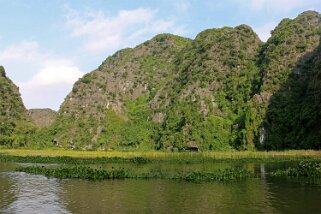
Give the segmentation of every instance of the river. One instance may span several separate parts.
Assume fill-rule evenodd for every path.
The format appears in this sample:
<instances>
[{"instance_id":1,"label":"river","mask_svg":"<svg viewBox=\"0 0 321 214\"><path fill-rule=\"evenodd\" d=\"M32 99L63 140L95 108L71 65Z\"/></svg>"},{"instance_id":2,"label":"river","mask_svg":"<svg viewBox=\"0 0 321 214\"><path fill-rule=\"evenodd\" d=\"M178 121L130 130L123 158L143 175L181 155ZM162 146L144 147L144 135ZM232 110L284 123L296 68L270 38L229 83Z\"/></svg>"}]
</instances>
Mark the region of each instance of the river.
<instances>
[{"instance_id":1,"label":"river","mask_svg":"<svg viewBox=\"0 0 321 214\"><path fill-rule=\"evenodd\" d=\"M270 177L268 173L270 168L284 167L284 164L247 163L247 167L253 168L258 176L242 181L222 183L218 182L204 183L192 183L183 181L163 180L158 179L142 180L131 179L119 180L90 181L84 180L63 180L13 171L19 164L12 163L0 163L0 213L46 213L50 214L59 213L173 213L290 213L321 213L321 186L320 182L313 183L302 180L291 180L283 178ZM223 165L174 165L166 166L166 164L157 166L149 165L139 167L144 168L159 167L175 169L179 167L196 168L219 168Z\"/></svg>"}]
</instances>

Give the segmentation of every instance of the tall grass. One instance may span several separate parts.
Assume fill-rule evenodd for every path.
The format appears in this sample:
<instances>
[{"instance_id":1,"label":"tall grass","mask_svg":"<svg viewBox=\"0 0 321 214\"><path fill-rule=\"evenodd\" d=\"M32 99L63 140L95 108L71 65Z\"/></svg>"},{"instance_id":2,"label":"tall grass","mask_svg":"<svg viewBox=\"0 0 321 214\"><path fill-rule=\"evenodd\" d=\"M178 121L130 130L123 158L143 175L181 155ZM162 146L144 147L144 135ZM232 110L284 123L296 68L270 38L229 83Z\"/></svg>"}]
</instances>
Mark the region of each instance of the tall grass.
<instances>
[{"instance_id":1,"label":"tall grass","mask_svg":"<svg viewBox=\"0 0 321 214\"><path fill-rule=\"evenodd\" d=\"M83 158L95 158L99 157L116 158L114 157L123 158L129 158L140 157L148 159L166 160L169 159L196 159L200 160L205 159L238 159L251 158L255 159L278 158L287 158L304 157L308 157L321 158L321 151L309 150L301 150L279 151L272 151L268 152L262 151L240 151L218 152L162 152L158 151L138 152L129 152L107 151L85 151L63 150L18 150L0 149L0 155L25 156L62 157L60 156Z\"/></svg>"}]
</instances>

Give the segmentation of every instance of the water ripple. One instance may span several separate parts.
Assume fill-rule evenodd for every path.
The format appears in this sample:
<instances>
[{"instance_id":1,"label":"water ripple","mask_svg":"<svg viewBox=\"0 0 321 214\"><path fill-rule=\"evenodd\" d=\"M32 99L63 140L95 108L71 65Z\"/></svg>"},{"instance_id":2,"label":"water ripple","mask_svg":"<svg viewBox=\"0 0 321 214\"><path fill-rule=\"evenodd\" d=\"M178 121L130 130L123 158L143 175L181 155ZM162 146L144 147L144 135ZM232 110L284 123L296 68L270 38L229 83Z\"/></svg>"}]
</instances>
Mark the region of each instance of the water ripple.
<instances>
[{"instance_id":1,"label":"water ripple","mask_svg":"<svg viewBox=\"0 0 321 214\"><path fill-rule=\"evenodd\" d=\"M41 213L48 213L52 214L59 213L70 213L64 206L60 201L58 195L61 190L59 183L56 179L49 179L43 176L35 175L31 175L26 173L14 172L1 173L10 179L13 183L10 188L11 195L14 195L14 199L12 203L6 205L5 208L0 209L0 213L22 213L26 214Z\"/></svg>"}]
</instances>

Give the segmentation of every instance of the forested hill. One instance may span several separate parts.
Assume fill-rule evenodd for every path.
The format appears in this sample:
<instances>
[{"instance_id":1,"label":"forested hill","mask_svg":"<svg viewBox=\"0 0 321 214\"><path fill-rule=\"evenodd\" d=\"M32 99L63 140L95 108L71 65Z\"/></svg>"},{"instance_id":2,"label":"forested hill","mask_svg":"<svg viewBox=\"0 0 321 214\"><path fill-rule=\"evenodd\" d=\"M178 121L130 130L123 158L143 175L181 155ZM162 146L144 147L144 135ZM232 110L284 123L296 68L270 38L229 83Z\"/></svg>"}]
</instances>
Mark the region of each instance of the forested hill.
<instances>
[{"instance_id":1,"label":"forested hill","mask_svg":"<svg viewBox=\"0 0 321 214\"><path fill-rule=\"evenodd\" d=\"M5 69L0 65L0 146L5 145L11 147L18 147L27 145L29 135L31 130L32 126L28 118L27 111L22 101L18 88L10 79L6 77Z\"/></svg>"},{"instance_id":2,"label":"forested hill","mask_svg":"<svg viewBox=\"0 0 321 214\"><path fill-rule=\"evenodd\" d=\"M203 150L215 150L290 149L320 149L321 145L321 78L321 49L320 45L321 25L321 15L313 11L306 11L294 19L285 19L273 30L272 35L266 43L261 42L256 34L249 26L243 25L232 28L208 29L198 34L194 40L168 34L161 34L135 47L121 50L109 57L94 71L87 74L77 81L62 105L53 124L46 128L42 128L32 135L33 140L30 145L42 147L54 146L78 149L147 150L185 150L191 148Z\"/></svg>"},{"instance_id":3,"label":"forested hill","mask_svg":"<svg viewBox=\"0 0 321 214\"><path fill-rule=\"evenodd\" d=\"M265 129L266 136L263 143L264 147L270 149L306 149L310 148L317 149L321 149L321 89L321 48L320 44L321 26L321 14L309 11L303 13L293 20L285 19L281 22L273 32L272 36L268 41L261 49L261 60L259 65L261 70L262 76L261 95L265 94L269 96L268 105L261 127Z\"/></svg>"}]
</instances>

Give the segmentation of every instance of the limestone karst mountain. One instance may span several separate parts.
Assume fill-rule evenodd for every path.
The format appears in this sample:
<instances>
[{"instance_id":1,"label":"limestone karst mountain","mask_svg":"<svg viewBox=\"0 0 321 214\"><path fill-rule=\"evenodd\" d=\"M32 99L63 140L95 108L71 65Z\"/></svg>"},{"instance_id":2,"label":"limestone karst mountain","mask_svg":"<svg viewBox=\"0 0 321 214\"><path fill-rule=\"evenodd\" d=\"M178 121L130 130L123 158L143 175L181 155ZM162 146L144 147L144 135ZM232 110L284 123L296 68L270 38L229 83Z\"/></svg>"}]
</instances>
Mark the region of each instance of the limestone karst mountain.
<instances>
[{"instance_id":1,"label":"limestone karst mountain","mask_svg":"<svg viewBox=\"0 0 321 214\"><path fill-rule=\"evenodd\" d=\"M53 140L59 142L63 147L105 149L171 149L184 150L193 145L202 150L218 150L263 148L269 149L304 148L317 148L320 144L317 140L320 135L317 126L320 115L318 109L320 103L317 98L319 58L320 26L321 14L308 10L292 20L284 19L272 33L271 37L266 43L262 43L250 27L243 25L233 28L209 29L202 32L193 40L167 34L160 35L132 49L124 49L110 57L96 70L86 75L77 82L61 107L57 121L53 126L55 134ZM313 103L313 110L303 105L302 100L306 103ZM307 133L311 133L308 141L303 139ZM308 127L301 127L304 123Z\"/></svg>"},{"instance_id":2,"label":"limestone karst mountain","mask_svg":"<svg viewBox=\"0 0 321 214\"><path fill-rule=\"evenodd\" d=\"M28 114L31 120L36 126L36 127L41 128L49 127L54 121L57 115L57 112L48 108L44 108L46 109L30 109L28 110Z\"/></svg>"},{"instance_id":3,"label":"limestone karst mountain","mask_svg":"<svg viewBox=\"0 0 321 214\"><path fill-rule=\"evenodd\" d=\"M285 19L280 23L272 33L271 37L262 47L260 51L260 59L258 63L261 79L260 92L254 95L249 105L249 110L247 113L244 132L246 136L245 141L248 144L256 144L256 148L275 149L320 149L321 144L320 119L320 76L321 74L320 65L321 14L313 11L308 11L301 14L293 20Z\"/></svg>"},{"instance_id":4,"label":"limestone karst mountain","mask_svg":"<svg viewBox=\"0 0 321 214\"><path fill-rule=\"evenodd\" d=\"M193 40L169 34L161 34L135 47L121 50L109 57L95 70L87 74L76 82L71 92L66 98L51 125L35 132L32 144L80 149L149 150L153 149L170 150L185 150L191 147L202 150L303 149L320 149L321 143L321 83L321 54L320 50L321 26L321 15L313 11L307 11L292 19L285 19L273 30L272 35L266 43L261 42L255 32L248 26L244 25L205 30L197 35ZM18 114L19 122L24 120L26 111L15 88L11 86L2 87L1 101L6 99L5 104L9 106L16 105L18 113L5 114L7 118L14 118ZM15 98L10 99L6 97L10 87ZM7 107L2 106L1 112L6 112ZM2 114L0 122L5 120Z\"/></svg>"}]
</instances>

